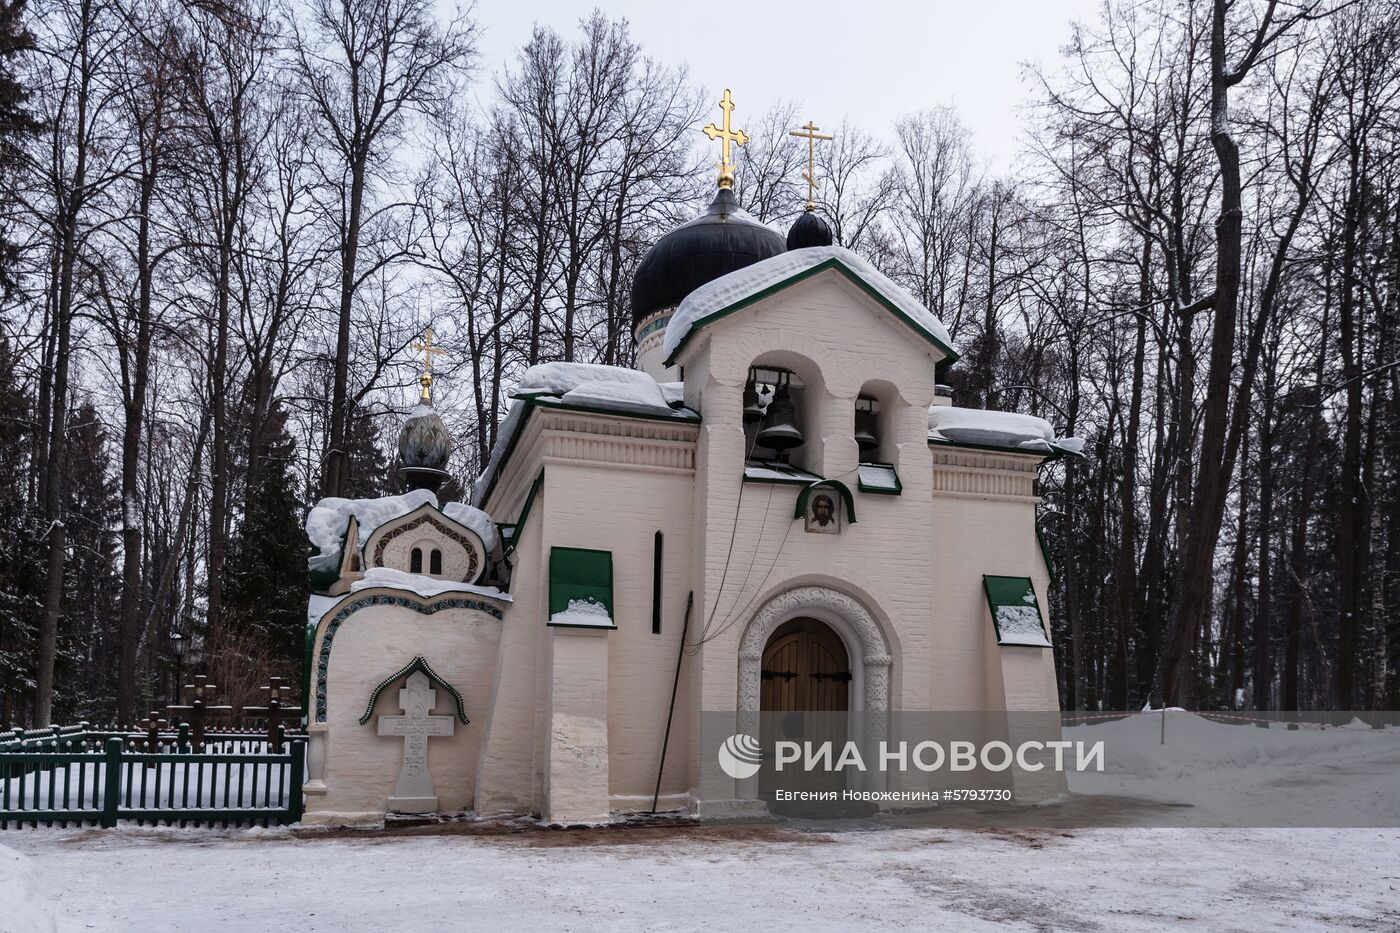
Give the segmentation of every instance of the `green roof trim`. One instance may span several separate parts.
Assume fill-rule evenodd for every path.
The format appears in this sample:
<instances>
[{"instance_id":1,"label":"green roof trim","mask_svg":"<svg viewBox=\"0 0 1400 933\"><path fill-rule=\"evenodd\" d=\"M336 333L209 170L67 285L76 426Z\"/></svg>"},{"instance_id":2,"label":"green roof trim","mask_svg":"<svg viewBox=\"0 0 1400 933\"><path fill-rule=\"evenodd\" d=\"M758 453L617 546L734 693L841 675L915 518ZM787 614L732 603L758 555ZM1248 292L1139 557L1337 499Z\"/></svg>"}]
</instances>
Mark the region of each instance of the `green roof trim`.
<instances>
[{"instance_id":1,"label":"green roof trim","mask_svg":"<svg viewBox=\"0 0 1400 933\"><path fill-rule=\"evenodd\" d=\"M868 283L857 273L835 256L808 268L804 269L694 321L689 330L663 364L672 367L684 348L702 327L745 308L787 287L828 270L838 271L878 303L884 307L945 355L943 362L950 364L961 358L955 350L919 325L879 291Z\"/></svg>"},{"instance_id":2,"label":"green roof trim","mask_svg":"<svg viewBox=\"0 0 1400 933\"><path fill-rule=\"evenodd\" d=\"M831 479L822 479L807 484L799 494L795 504L793 520L805 517L808 501L813 491L822 487L831 487L838 491L846 507L847 513L847 521L852 524L857 522L854 504L854 498L849 488L839 480Z\"/></svg>"},{"instance_id":3,"label":"green roof trim","mask_svg":"<svg viewBox=\"0 0 1400 933\"><path fill-rule=\"evenodd\" d=\"M531 486L521 510L520 516L513 524L508 543L503 543L503 554L508 557L515 551L537 497L542 488L546 469L542 467ZM503 536L502 541L507 541Z\"/></svg>"},{"instance_id":4,"label":"green roof trim","mask_svg":"<svg viewBox=\"0 0 1400 933\"><path fill-rule=\"evenodd\" d=\"M965 442L929 437L928 442L929 446L952 447L1040 457L1044 462L1048 462L1071 457L1077 457L1083 459L1083 454L1051 445L1051 450L1045 451L1026 448Z\"/></svg>"},{"instance_id":5,"label":"green roof trim","mask_svg":"<svg viewBox=\"0 0 1400 933\"><path fill-rule=\"evenodd\" d=\"M409 676L415 672L422 672L431 681L447 691L454 701L456 715L464 725L469 724L462 696L454 687L439 676L422 656L416 656L405 666L382 681L371 694L364 713L358 721L361 726L367 724L382 693L392 684Z\"/></svg>"}]
</instances>

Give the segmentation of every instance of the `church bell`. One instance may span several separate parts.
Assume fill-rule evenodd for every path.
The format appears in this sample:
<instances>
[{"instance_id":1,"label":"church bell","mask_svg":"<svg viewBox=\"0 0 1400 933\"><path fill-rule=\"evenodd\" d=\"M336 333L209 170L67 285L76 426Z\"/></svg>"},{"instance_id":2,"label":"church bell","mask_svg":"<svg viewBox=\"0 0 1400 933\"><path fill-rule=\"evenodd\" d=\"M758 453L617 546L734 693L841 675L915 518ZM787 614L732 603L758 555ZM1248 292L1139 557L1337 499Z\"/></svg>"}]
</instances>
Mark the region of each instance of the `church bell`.
<instances>
[{"instance_id":1,"label":"church bell","mask_svg":"<svg viewBox=\"0 0 1400 933\"><path fill-rule=\"evenodd\" d=\"M866 398L859 398L856 403L855 420L855 437L861 457L872 454L879 448L879 440L876 432L877 426L877 420L874 405L874 400Z\"/></svg>"},{"instance_id":2,"label":"church bell","mask_svg":"<svg viewBox=\"0 0 1400 933\"><path fill-rule=\"evenodd\" d=\"M780 385L776 389L774 398L769 405L756 439L758 445L781 453L804 444L804 438L795 421L795 409L785 385Z\"/></svg>"}]
</instances>

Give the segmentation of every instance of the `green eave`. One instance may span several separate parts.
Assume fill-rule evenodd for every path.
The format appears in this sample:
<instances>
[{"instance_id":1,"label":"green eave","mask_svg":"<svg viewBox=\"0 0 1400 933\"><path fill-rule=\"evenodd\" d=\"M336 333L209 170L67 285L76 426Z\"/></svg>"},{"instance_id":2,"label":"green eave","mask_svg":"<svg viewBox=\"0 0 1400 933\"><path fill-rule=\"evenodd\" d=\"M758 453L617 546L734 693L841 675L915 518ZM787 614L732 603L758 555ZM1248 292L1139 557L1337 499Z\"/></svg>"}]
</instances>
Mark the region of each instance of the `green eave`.
<instances>
[{"instance_id":1,"label":"green eave","mask_svg":"<svg viewBox=\"0 0 1400 933\"><path fill-rule=\"evenodd\" d=\"M1060 448L1053 447L1048 451L1044 451L1025 448L951 441L932 437L927 440L930 447L949 447L1038 457L1047 462L1070 457L1081 457L1083 456Z\"/></svg>"},{"instance_id":2,"label":"green eave","mask_svg":"<svg viewBox=\"0 0 1400 933\"><path fill-rule=\"evenodd\" d=\"M944 354L944 359L939 364L952 364L960 358L955 350L919 325L879 291L872 286L837 258L832 257L775 283L694 321L685 336L665 361L665 366L673 366L684 348L702 327L745 308L791 285L831 269L841 273L849 280Z\"/></svg>"},{"instance_id":3,"label":"green eave","mask_svg":"<svg viewBox=\"0 0 1400 933\"><path fill-rule=\"evenodd\" d=\"M417 671L424 673L430 681L448 692L455 704L455 713L464 725L469 724L465 711L463 698L455 688L440 677L430 666L422 656L417 656L401 669L383 680L372 692L363 715L359 719L359 724L364 725L368 722L381 695L389 686Z\"/></svg>"}]
</instances>

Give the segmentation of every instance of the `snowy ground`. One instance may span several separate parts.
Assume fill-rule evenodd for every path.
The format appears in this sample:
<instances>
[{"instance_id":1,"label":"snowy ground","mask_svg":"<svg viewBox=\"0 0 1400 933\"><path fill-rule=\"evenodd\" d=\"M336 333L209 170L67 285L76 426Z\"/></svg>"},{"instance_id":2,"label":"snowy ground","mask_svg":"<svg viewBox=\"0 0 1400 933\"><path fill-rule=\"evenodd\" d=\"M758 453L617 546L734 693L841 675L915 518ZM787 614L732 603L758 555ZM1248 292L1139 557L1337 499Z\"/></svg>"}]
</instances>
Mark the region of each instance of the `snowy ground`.
<instances>
[{"instance_id":1,"label":"snowy ground","mask_svg":"<svg viewBox=\"0 0 1400 933\"><path fill-rule=\"evenodd\" d=\"M911 829L814 833L778 827L706 826L476 836L449 832L347 835L273 830L229 831L159 830L13 831L0 836L0 927L6 933L79 930L328 931L544 930L907 929L1143 930L1184 927L1205 930L1394 930L1400 927L1400 830L1113 829L981 832Z\"/></svg>"}]
</instances>

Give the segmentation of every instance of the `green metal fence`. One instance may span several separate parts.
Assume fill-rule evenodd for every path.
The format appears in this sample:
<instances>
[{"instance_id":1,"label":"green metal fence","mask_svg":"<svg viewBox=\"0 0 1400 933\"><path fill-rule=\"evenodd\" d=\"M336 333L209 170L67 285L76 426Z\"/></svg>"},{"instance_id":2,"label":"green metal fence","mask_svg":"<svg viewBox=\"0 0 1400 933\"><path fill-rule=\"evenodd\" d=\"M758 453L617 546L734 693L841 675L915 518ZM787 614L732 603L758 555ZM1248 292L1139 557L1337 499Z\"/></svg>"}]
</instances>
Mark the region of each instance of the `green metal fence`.
<instances>
[{"instance_id":1,"label":"green metal fence","mask_svg":"<svg viewBox=\"0 0 1400 933\"><path fill-rule=\"evenodd\" d=\"M275 752L265 738L246 734L209 733L202 751L190 744L188 730L160 734L157 742L128 733L77 728L33 736L19 735L0 743L0 830L14 826L94 824L112 828L120 820L184 825L285 824L297 822L302 814L305 771L305 737L288 737Z\"/></svg>"}]
</instances>

